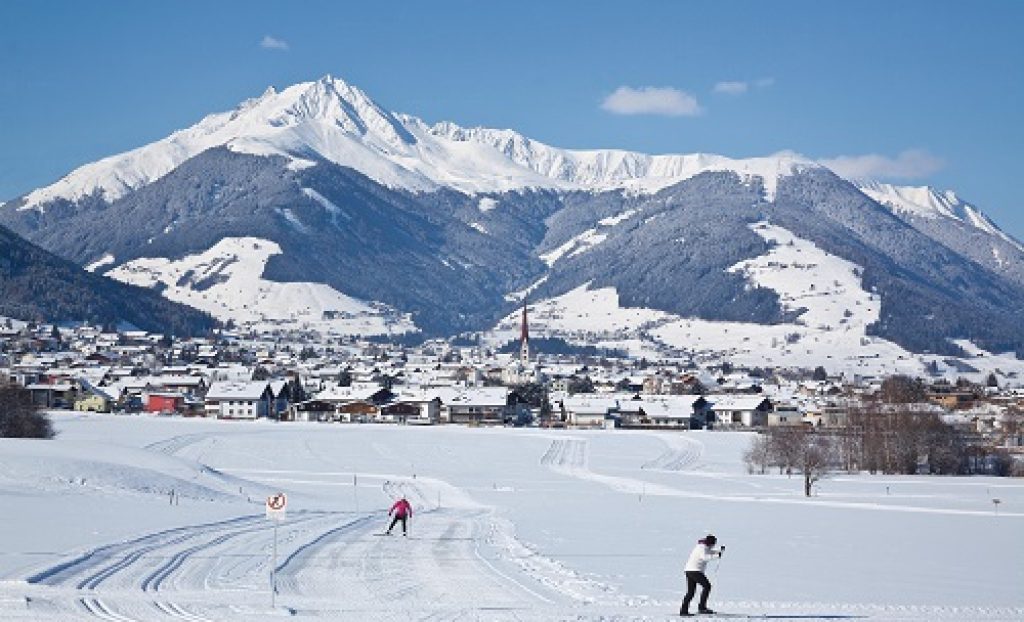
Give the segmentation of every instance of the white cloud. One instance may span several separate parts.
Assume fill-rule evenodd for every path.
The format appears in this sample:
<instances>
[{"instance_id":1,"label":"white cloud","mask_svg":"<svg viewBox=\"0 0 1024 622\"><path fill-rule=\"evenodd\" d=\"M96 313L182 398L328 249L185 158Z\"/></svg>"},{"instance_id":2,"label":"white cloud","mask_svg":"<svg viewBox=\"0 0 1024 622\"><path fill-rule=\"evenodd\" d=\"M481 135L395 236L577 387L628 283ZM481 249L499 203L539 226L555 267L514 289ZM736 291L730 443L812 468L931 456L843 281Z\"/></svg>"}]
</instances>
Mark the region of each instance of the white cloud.
<instances>
[{"instance_id":1,"label":"white cloud","mask_svg":"<svg viewBox=\"0 0 1024 622\"><path fill-rule=\"evenodd\" d=\"M266 49L287 51L289 48L288 42L270 35L265 35L260 42L260 47Z\"/></svg>"},{"instance_id":2,"label":"white cloud","mask_svg":"<svg viewBox=\"0 0 1024 622\"><path fill-rule=\"evenodd\" d=\"M601 105L602 109L613 114L630 115L697 116L703 111L695 97L681 90L669 87L646 87L634 88L622 85L606 98Z\"/></svg>"},{"instance_id":3,"label":"white cloud","mask_svg":"<svg viewBox=\"0 0 1024 622\"><path fill-rule=\"evenodd\" d=\"M945 161L923 149L909 149L901 152L895 158L878 154L852 155L844 155L819 160L819 162L844 178L853 179L869 178L886 179L910 179L926 177L942 169L945 165Z\"/></svg>"},{"instance_id":4,"label":"white cloud","mask_svg":"<svg viewBox=\"0 0 1024 622\"><path fill-rule=\"evenodd\" d=\"M733 95L739 95L747 92L749 88L749 83L742 81L722 81L715 84L712 92Z\"/></svg>"},{"instance_id":5,"label":"white cloud","mask_svg":"<svg viewBox=\"0 0 1024 622\"><path fill-rule=\"evenodd\" d=\"M715 84L713 88L714 93L733 95L740 95L746 93L752 88L764 89L774 85L775 81L773 77L765 77L750 81L721 81Z\"/></svg>"}]
</instances>

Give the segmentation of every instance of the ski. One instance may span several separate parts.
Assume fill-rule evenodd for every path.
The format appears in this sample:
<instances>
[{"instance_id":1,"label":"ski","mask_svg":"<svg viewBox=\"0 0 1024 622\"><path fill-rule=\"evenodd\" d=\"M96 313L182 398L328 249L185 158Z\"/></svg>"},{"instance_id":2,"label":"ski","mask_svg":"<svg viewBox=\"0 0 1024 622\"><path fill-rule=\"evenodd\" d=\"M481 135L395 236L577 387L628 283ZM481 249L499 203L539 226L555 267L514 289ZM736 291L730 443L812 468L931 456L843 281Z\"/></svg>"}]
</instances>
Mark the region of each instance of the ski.
<instances>
[{"instance_id":1,"label":"ski","mask_svg":"<svg viewBox=\"0 0 1024 622\"><path fill-rule=\"evenodd\" d=\"M751 613L747 614L719 612L711 613L695 613L685 616L679 616L683 618L717 618L736 619L759 620L843 620L864 619L868 617L864 615L838 614L757 614Z\"/></svg>"}]
</instances>

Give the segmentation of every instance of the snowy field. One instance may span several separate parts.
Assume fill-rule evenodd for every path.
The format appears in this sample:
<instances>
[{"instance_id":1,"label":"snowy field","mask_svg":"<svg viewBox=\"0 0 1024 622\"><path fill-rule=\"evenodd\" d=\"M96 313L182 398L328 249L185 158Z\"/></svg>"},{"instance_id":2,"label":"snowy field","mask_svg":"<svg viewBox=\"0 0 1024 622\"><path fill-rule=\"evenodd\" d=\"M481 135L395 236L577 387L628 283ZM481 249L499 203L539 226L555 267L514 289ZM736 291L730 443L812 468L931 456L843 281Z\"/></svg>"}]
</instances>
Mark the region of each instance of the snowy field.
<instances>
[{"instance_id":1,"label":"snowy field","mask_svg":"<svg viewBox=\"0 0 1024 622\"><path fill-rule=\"evenodd\" d=\"M257 423L65 414L55 417L60 434L56 441L0 441L0 620L253 620L289 618L327 620L669 620L679 608L683 561L697 538L712 530L727 547L725 558L711 564L712 606L742 619L1024 620L1024 481L1006 479L838 475L822 483L817 498L804 499L797 478L746 474L739 457L750 436L742 433L641 433ZM274 532L264 515L264 496L277 490L289 494L288 513L278 532L276 608L272 608L269 584ZM407 495L416 509L408 538L381 536L387 507L398 494ZM170 504L171 489L181 501Z\"/></svg>"}]
</instances>

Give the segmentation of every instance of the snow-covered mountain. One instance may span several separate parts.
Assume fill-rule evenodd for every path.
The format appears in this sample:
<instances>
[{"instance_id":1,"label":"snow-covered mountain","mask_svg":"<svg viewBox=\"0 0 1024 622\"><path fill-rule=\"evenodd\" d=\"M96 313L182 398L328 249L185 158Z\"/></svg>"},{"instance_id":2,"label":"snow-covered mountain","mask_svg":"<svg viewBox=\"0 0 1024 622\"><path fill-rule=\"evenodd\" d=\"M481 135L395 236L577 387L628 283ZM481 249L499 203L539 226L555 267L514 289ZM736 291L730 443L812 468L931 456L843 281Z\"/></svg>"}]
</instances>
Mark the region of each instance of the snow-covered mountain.
<instances>
[{"instance_id":1,"label":"snow-covered mountain","mask_svg":"<svg viewBox=\"0 0 1024 622\"><path fill-rule=\"evenodd\" d=\"M435 335L492 328L515 304L588 299L592 291L647 320L630 329L651 348L683 353L709 349L733 357L771 332L783 365L790 338L819 343L788 359L806 362L841 342L849 356L905 357L909 351L953 355L978 347L995 352L1024 350L1024 249L979 210L948 193L842 179L827 169L790 152L743 160L708 154L649 155L619 150L568 150L547 145L510 130L462 127L390 112L357 88L330 76L265 94L149 145L81 167L59 181L0 207L0 220L27 238L84 266L129 282L151 285L170 297L238 322L300 322L362 333L419 330ZM783 245L812 258L804 262L771 250ZM736 336L709 339L708 331Z\"/></svg>"},{"instance_id":2,"label":"snow-covered mountain","mask_svg":"<svg viewBox=\"0 0 1024 622\"><path fill-rule=\"evenodd\" d=\"M649 194L706 171L734 171L745 179L760 177L768 200L774 195L777 178L819 165L795 153L785 152L766 157L739 159L704 153L653 155L617 149L570 150L553 147L509 129L465 128L450 122L427 123L413 115L389 113L358 88L329 75L316 81L296 84L279 92L271 86L259 97L245 101L232 111L208 115L195 125L154 143L82 166L51 185L36 190L11 203L19 209L34 209L56 200L77 201L95 194L111 202L164 176L185 161L211 147L225 147L238 153L285 156L295 169L312 165L311 156L354 169L385 186L421 192L447 187L470 193L489 193L528 188L601 191L626 189ZM869 180L853 180L862 192L901 215L924 218L952 218L1017 244L977 208L962 201L951 191L939 192L929 187L905 187Z\"/></svg>"},{"instance_id":3,"label":"snow-covered mountain","mask_svg":"<svg viewBox=\"0 0 1024 622\"><path fill-rule=\"evenodd\" d=\"M859 189L877 202L888 207L897 215L913 218L934 219L951 219L999 237L1020 247L1020 243L1001 231L981 210L963 201L951 190L939 191L929 186L901 186L875 181L867 180L855 182Z\"/></svg>"},{"instance_id":4,"label":"snow-covered mountain","mask_svg":"<svg viewBox=\"0 0 1024 622\"><path fill-rule=\"evenodd\" d=\"M962 200L952 190L940 191L928 186L900 186L875 181L855 180L855 184L865 194L880 204L888 208L899 218L942 244L1019 283L1024 284L1024 245L1003 231L980 209Z\"/></svg>"},{"instance_id":5,"label":"snow-covered mountain","mask_svg":"<svg viewBox=\"0 0 1024 622\"><path fill-rule=\"evenodd\" d=\"M225 147L241 154L285 156L294 169L312 165L311 158L320 158L353 169L386 186L420 192L447 187L470 193L500 192L528 188L601 191L625 187L650 193L705 171L734 170L745 176L760 175L770 195L777 177L813 163L790 153L741 161L710 154L668 155L655 156L620 150L567 150L548 146L510 130L468 129L446 122L430 125L411 115L389 113L356 87L327 75L318 81L296 84L279 92L270 87L262 96L244 102L233 111L209 115L195 125L154 143L80 167L55 183L32 192L16 203L19 209L37 209L54 200L76 201L96 193L111 202L164 176L185 161L211 147Z\"/></svg>"}]
</instances>

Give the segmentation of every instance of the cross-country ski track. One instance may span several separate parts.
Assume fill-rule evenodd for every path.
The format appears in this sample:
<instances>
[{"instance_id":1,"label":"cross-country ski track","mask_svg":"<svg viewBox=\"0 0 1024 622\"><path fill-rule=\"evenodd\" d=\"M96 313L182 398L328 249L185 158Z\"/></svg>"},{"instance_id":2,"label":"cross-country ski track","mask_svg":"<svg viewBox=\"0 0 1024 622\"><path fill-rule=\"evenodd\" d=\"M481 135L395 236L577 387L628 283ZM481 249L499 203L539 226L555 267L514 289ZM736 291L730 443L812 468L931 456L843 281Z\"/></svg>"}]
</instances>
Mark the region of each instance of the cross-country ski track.
<instances>
[{"instance_id":1,"label":"cross-country ski track","mask_svg":"<svg viewBox=\"0 0 1024 622\"><path fill-rule=\"evenodd\" d=\"M1024 620L1024 603L1009 586L994 592L993 602L956 602L956 594L940 594L957 575L922 568L919 580L938 586L921 588L910 576L898 578L917 600L897 603L899 590L880 593L841 586L872 560L851 558L852 569L837 568L835 598L828 578L819 576L830 555L858 555L857 519L841 530L795 528L791 536L805 543L793 555L811 555L804 570L766 559L776 547L757 530L777 528L779 516L827 522L861 516L873 524L934 530L994 527L992 535L1020 533L1024 487L1012 480L985 479L986 494L1007 498L999 517L962 499L967 480L884 478L886 497L869 496L870 477L837 475L832 488L809 500L793 493L795 482L780 476L751 476L733 464L740 442L726 435L526 430L402 429L388 426L232 425L202 422L79 417L59 422L63 436L47 444L0 444L0 459L8 468L0 489L7 502L32 506L38 517L54 507L67 507L68 516L47 516L47 525L63 524L81 545L54 552L10 538L0 581L0 619L9 620L208 621L278 619L369 620L628 621L675 619L683 586L681 565L692 538L713 527L738 551L714 568L712 605L733 619ZM408 535L382 536L391 501L405 495L415 508ZM278 524L276 566L272 562L275 529L262 511L265 492L280 490L290 495L286 518ZM76 521L73 494L108 500L117 507L85 511ZM145 480L155 471L166 476L174 494ZM999 566L1012 582L1017 571L1008 559ZM276 570L277 591L271 607L271 566ZM1015 540L1005 550L1007 557L1023 547ZM49 471L35 475L43 459ZM27 518L16 529L31 529Z\"/></svg>"}]
</instances>

